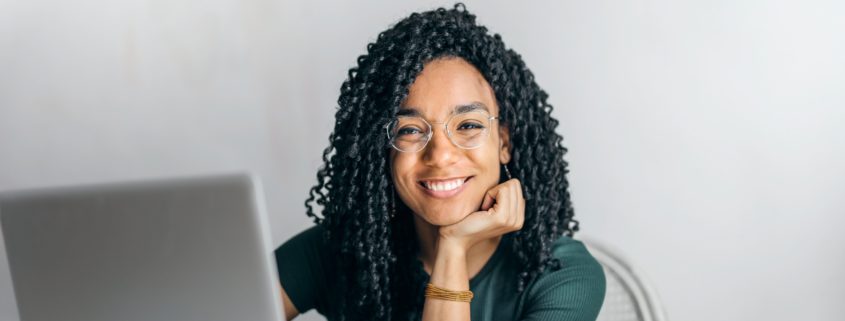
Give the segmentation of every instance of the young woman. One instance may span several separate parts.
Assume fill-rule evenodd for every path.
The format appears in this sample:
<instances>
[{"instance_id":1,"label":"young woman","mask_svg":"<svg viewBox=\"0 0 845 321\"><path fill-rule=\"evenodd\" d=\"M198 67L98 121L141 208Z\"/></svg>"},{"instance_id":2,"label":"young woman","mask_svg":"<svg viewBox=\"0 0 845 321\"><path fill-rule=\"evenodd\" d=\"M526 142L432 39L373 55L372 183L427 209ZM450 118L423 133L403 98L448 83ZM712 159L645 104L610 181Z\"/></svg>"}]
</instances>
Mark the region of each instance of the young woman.
<instances>
[{"instance_id":1,"label":"young woman","mask_svg":"<svg viewBox=\"0 0 845 321\"><path fill-rule=\"evenodd\" d=\"M555 130L559 122L551 117L552 106L517 53L505 47L499 35L490 35L460 3L450 10L440 9L411 15L382 33L358 60L341 89L335 127L323 156L324 164L306 202L307 212L317 224L289 240L276 250L285 314L288 319L313 308L331 320L595 320L604 299L605 281L601 267L579 241L570 238L577 229L569 196L562 138Z\"/></svg>"}]
</instances>

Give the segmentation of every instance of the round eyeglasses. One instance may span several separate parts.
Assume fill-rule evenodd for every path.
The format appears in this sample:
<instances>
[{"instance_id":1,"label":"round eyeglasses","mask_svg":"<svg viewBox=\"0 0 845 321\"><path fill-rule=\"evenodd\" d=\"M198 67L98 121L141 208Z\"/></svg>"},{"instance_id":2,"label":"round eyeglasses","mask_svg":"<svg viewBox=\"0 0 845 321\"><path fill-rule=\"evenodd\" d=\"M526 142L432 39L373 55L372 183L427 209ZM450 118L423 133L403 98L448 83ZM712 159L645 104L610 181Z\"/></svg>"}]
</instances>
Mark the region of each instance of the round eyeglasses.
<instances>
[{"instance_id":1,"label":"round eyeglasses","mask_svg":"<svg viewBox=\"0 0 845 321\"><path fill-rule=\"evenodd\" d=\"M456 146L463 149L474 149L480 147L489 135L493 120L497 121L498 117L490 116L486 111L471 111L452 115L446 122L442 122L448 138ZM421 117L413 116L397 116L385 126L390 145L398 151L412 153L422 150L431 139L433 132L431 124ZM441 124L441 122L431 122L435 124Z\"/></svg>"}]
</instances>

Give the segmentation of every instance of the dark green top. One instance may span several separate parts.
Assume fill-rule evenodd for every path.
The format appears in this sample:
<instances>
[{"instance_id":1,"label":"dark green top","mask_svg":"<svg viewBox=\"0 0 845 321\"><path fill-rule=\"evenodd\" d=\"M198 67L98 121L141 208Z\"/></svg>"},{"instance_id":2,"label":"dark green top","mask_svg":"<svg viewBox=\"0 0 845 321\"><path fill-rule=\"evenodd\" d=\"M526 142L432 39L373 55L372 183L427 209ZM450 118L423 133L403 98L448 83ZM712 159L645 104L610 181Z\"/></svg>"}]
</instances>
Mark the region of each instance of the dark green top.
<instances>
[{"instance_id":1,"label":"dark green top","mask_svg":"<svg viewBox=\"0 0 845 321\"><path fill-rule=\"evenodd\" d=\"M603 303L605 292L605 278L602 268L580 241L563 236L553 243L551 254L562 262L562 269L555 271L547 271L527 286L521 294L515 290L516 279L521 271L517 259L503 241L493 255L477 275L470 279L470 289L475 294L471 303L471 320L476 321L531 320L595 320ZM296 235L276 249L275 253L280 281L297 310L302 313L314 308L324 316L336 315L335 301L325 299L332 288L330 277L335 274L335 263L322 240L322 227L314 226Z\"/></svg>"}]
</instances>

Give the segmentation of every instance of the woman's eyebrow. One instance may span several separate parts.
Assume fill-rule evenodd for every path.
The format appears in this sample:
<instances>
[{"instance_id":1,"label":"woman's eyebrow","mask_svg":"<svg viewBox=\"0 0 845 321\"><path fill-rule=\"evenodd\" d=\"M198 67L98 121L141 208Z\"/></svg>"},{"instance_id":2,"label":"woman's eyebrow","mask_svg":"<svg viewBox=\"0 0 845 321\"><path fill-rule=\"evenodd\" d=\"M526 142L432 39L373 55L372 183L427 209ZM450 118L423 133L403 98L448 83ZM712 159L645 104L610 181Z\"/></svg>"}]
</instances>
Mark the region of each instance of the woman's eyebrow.
<instances>
[{"instance_id":1,"label":"woman's eyebrow","mask_svg":"<svg viewBox=\"0 0 845 321\"><path fill-rule=\"evenodd\" d=\"M484 104L480 102L471 102L473 103L458 105L453 108L453 114L458 114L465 113L477 110L483 110L490 113L489 108ZM407 107L407 106L398 110L396 116L413 116L422 117L421 112L417 108L413 107Z\"/></svg>"},{"instance_id":2,"label":"woman's eyebrow","mask_svg":"<svg viewBox=\"0 0 845 321\"><path fill-rule=\"evenodd\" d=\"M402 107L397 111L396 116L414 116L421 117L421 114L416 108L412 107Z\"/></svg>"},{"instance_id":3,"label":"woman's eyebrow","mask_svg":"<svg viewBox=\"0 0 845 321\"><path fill-rule=\"evenodd\" d=\"M490 113L489 108L488 110L487 106L480 102L472 102L472 103L465 105L459 105L454 108L454 113L457 114L469 112L481 109L487 112L488 113Z\"/></svg>"}]
</instances>

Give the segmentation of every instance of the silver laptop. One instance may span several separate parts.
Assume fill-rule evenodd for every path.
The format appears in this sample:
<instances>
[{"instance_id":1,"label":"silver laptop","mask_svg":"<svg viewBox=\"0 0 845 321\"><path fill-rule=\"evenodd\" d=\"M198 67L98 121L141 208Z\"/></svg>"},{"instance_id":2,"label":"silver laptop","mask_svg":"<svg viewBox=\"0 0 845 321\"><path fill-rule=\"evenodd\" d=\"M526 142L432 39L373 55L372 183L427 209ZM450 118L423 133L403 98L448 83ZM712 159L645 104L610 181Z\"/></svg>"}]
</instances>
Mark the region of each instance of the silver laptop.
<instances>
[{"instance_id":1,"label":"silver laptop","mask_svg":"<svg viewBox=\"0 0 845 321\"><path fill-rule=\"evenodd\" d=\"M213 176L0 193L0 219L21 321L217 321L247 320L266 321L282 321L280 296L260 184L255 177L245 174Z\"/></svg>"}]
</instances>

